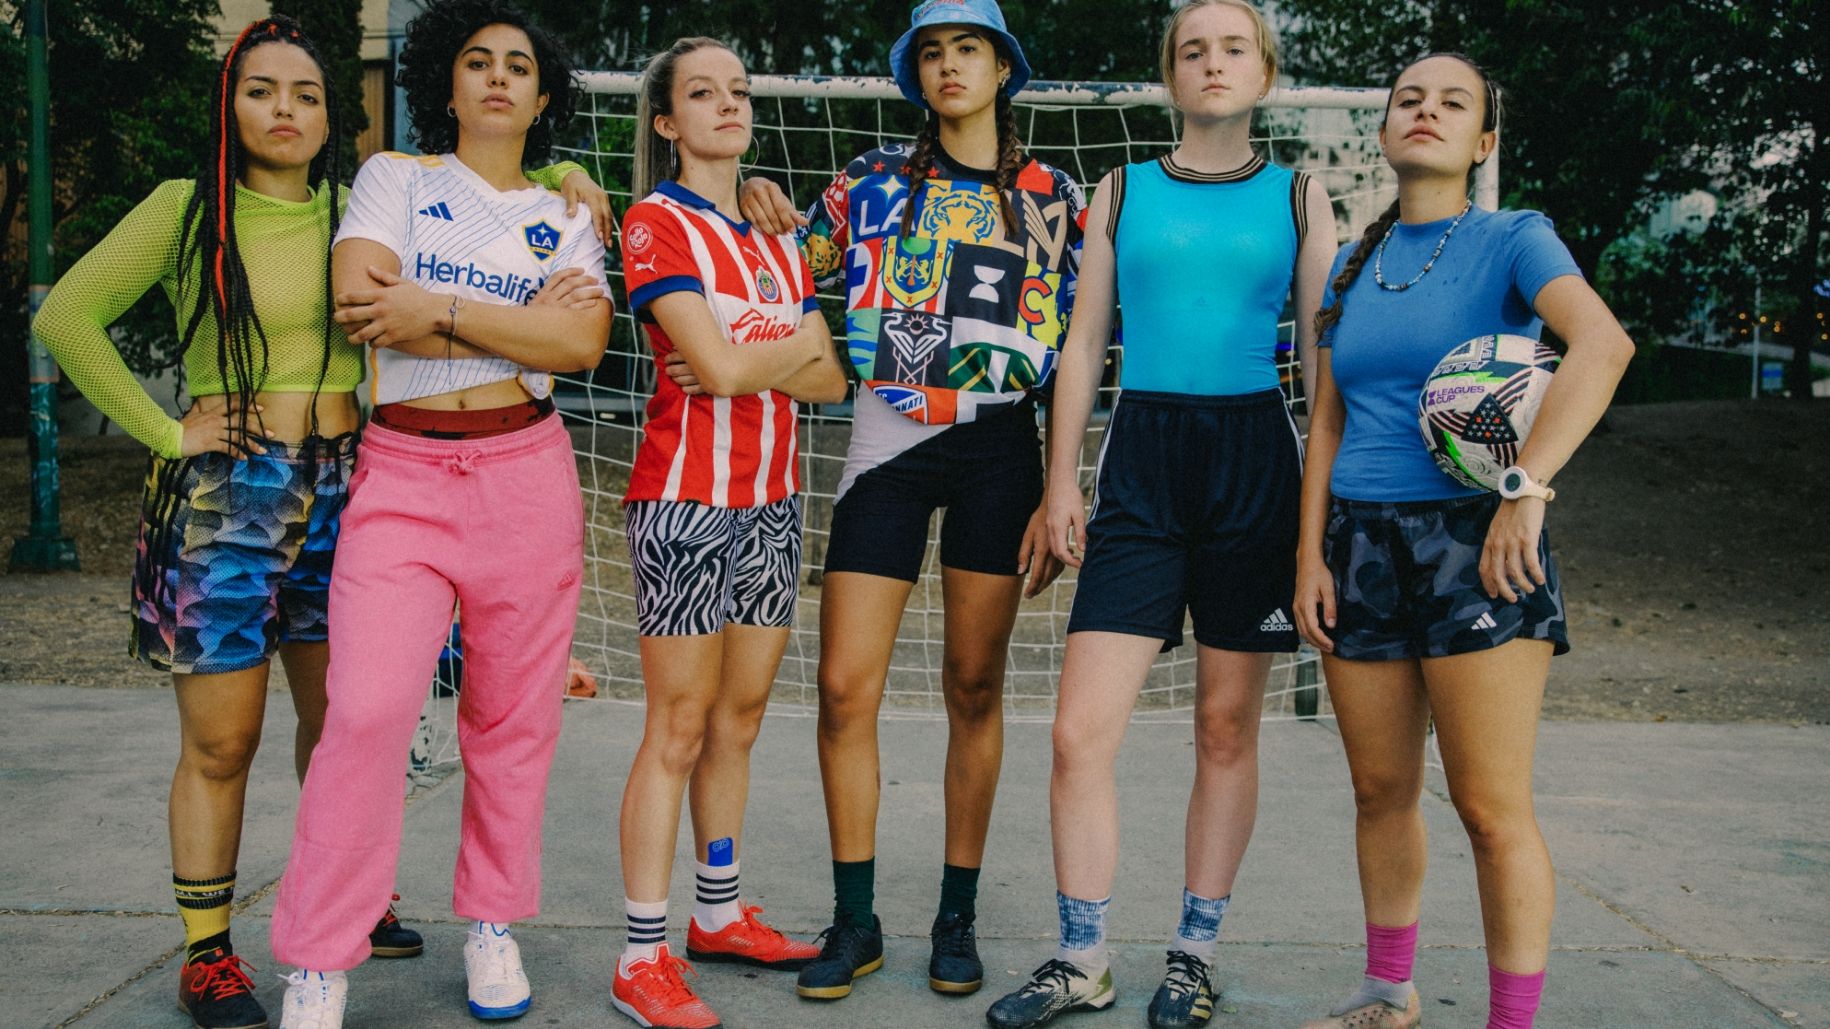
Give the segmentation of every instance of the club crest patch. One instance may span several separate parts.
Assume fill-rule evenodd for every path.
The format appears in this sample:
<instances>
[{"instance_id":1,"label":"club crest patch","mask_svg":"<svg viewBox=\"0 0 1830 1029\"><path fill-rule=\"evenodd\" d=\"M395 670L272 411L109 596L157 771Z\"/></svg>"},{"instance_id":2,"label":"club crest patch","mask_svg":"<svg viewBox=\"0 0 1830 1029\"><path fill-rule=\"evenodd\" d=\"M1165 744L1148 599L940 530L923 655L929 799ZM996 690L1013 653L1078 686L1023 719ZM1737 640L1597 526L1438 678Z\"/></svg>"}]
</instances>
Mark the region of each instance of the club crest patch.
<instances>
[{"instance_id":1,"label":"club crest patch","mask_svg":"<svg viewBox=\"0 0 1830 1029\"><path fill-rule=\"evenodd\" d=\"M760 296L764 302L773 303L779 300L780 294L778 285L769 271L765 269L759 269L756 275L756 282Z\"/></svg>"},{"instance_id":2,"label":"club crest patch","mask_svg":"<svg viewBox=\"0 0 1830 1029\"><path fill-rule=\"evenodd\" d=\"M647 250L653 241L652 231L646 223L638 222L630 226L624 237L624 241L630 253L639 254Z\"/></svg>"},{"instance_id":3,"label":"club crest patch","mask_svg":"<svg viewBox=\"0 0 1830 1029\"><path fill-rule=\"evenodd\" d=\"M526 244L530 252L541 261L551 260L559 248L562 232L543 220L523 227L523 231Z\"/></svg>"}]
</instances>

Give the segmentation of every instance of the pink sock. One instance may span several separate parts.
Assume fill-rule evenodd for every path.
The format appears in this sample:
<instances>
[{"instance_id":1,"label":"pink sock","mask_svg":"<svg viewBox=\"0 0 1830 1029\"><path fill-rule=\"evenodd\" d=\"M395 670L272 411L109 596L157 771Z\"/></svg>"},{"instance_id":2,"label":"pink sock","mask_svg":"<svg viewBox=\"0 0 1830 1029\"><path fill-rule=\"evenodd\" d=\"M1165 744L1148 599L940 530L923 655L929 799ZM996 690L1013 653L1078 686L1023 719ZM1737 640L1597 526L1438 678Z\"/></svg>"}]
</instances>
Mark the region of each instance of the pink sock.
<instances>
[{"instance_id":1,"label":"pink sock","mask_svg":"<svg viewBox=\"0 0 1830 1029\"><path fill-rule=\"evenodd\" d=\"M1490 992L1490 1011L1487 1029L1532 1029L1535 1013L1539 1006L1545 975L1544 971L1528 975L1507 972L1489 964Z\"/></svg>"},{"instance_id":2,"label":"pink sock","mask_svg":"<svg viewBox=\"0 0 1830 1029\"><path fill-rule=\"evenodd\" d=\"M1411 980L1418 938L1418 923L1414 922L1407 926L1399 928L1389 928L1366 923L1367 951L1366 976L1387 982L1402 983Z\"/></svg>"}]
</instances>

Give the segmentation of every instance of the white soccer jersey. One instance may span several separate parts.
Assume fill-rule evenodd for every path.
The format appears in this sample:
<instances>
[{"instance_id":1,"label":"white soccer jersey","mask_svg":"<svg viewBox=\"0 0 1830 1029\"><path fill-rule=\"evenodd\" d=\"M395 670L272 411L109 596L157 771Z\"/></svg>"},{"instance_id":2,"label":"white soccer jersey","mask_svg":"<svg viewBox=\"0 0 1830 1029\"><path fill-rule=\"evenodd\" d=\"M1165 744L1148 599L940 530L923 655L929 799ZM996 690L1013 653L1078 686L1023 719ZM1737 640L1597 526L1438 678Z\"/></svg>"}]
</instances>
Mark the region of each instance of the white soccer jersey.
<instances>
[{"instance_id":1,"label":"white soccer jersey","mask_svg":"<svg viewBox=\"0 0 1830 1029\"><path fill-rule=\"evenodd\" d=\"M552 272L579 266L600 286L604 284L604 248L583 205L568 219L560 196L539 188L499 192L449 154L421 156L385 152L368 159L357 174L336 241L357 238L379 242L398 255L402 276L430 291L456 295L471 303L527 304ZM551 375L498 357L444 359L420 357L372 346L368 351L371 401L376 404L400 402L518 378L531 395L542 398L551 392Z\"/></svg>"}]
</instances>

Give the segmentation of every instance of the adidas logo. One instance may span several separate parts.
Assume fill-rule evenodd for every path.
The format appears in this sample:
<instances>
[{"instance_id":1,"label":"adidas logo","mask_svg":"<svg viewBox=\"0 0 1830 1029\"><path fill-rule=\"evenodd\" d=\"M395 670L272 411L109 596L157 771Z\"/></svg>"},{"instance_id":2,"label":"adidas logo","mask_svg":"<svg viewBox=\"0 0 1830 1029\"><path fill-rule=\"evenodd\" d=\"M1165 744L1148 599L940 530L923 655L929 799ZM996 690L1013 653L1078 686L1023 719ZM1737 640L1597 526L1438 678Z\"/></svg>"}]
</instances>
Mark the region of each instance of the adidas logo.
<instances>
[{"instance_id":1,"label":"adidas logo","mask_svg":"<svg viewBox=\"0 0 1830 1029\"><path fill-rule=\"evenodd\" d=\"M442 201L418 210L418 214L446 221L455 221L446 203Z\"/></svg>"},{"instance_id":2,"label":"adidas logo","mask_svg":"<svg viewBox=\"0 0 1830 1029\"><path fill-rule=\"evenodd\" d=\"M1491 612L1484 612L1480 617L1473 622L1470 628L1474 630L1491 630L1497 628L1497 622L1493 617Z\"/></svg>"},{"instance_id":3,"label":"adidas logo","mask_svg":"<svg viewBox=\"0 0 1830 1029\"><path fill-rule=\"evenodd\" d=\"M1264 632L1284 632L1293 630L1294 626L1286 617L1284 611L1279 607L1261 623L1259 631Z\"/></svg>"}]
</instances>

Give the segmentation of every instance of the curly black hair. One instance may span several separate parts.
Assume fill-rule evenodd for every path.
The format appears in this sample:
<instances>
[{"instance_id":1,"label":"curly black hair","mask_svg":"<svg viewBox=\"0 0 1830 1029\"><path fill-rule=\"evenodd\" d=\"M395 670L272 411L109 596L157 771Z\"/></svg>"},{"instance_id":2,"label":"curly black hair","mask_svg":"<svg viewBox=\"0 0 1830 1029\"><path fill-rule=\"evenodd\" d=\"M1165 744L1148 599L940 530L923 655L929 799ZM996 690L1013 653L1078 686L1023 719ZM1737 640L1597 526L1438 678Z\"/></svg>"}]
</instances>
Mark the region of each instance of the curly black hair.
<instances>
[{"instance_id":1,"label":"curly black hair","mask_svg":"<svg viewBox=\"0 0 1830 1029\"><path fill-rule=\"evenodd\" d=\"M453 67L461 48L470 37L486 26L502 23L525 32L533 45L540 92L550 98L544 111L529 130L522 159L525 167L544 162L551 150L556 129L565 124L575 110L581 92L571 58L564 48L517 7L499 0L432 0L409 22L400 55L397 84L404 89L413 139L424 153L451 153L457 146L458 122L447 112L452 98Z\"/></svg>"}]
</instances>

